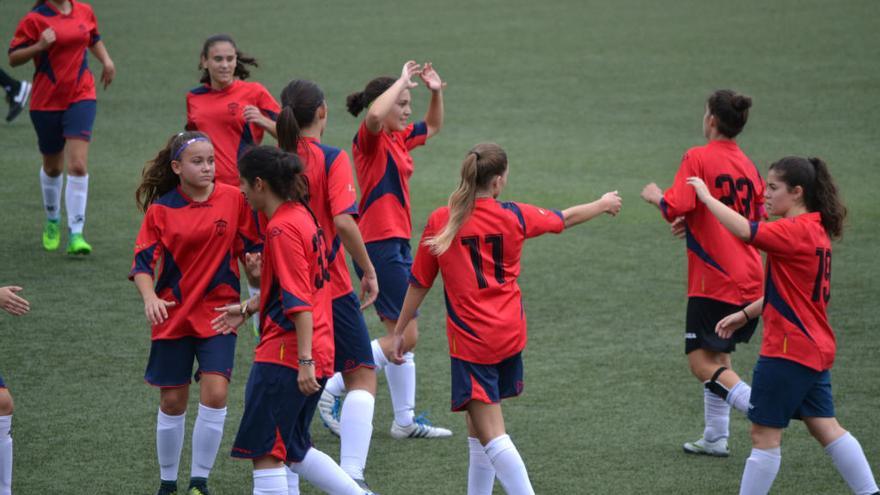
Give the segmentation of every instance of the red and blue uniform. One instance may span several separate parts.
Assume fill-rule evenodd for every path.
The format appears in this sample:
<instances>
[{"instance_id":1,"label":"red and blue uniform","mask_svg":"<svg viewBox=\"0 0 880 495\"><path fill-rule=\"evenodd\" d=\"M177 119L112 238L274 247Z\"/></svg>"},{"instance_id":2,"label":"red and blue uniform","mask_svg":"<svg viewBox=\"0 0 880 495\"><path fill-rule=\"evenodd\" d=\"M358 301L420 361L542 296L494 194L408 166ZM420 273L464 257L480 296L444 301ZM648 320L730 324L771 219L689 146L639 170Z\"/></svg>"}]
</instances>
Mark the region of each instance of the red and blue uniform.
<instances>
[{"instance_id":1,"label":"red and blue uniform","mask_svg":"<svg viewBox=\"0 0 880 495\"><path fill-rule=\"evenodd\" d=\"M238 176L237 161L247 148L262 143L264 131L260 126L246 123L243 113L246 106L252 105L274 121L280 111L280 106L264 86L258 83L236 80L232 84L220 90L213 89L207 84L199 86L189 91L186 98L187 115L186 130L199 130L208 135L214 145L216 160L216 181L238 187Z\"/></svg>"},{"instance_id":2,"label":"red and blue uniform","mask_svg":"<svg viewBox=\"0 0 880 495\"><path fill-rule=\"evenodd\" d=\"M333 325L325 247L322 233L308 209L300 203L286 202L277 209L267 225L261 272L260 341L255 350L254 362L246 389L245 409L232 451L232 457L255 458L270 455L286 462L300 462L311 445L309 428L320 394L305 396L300 392L297 383L298 361L297 330L294 323L294 314L311 311L313 321L312 356L315 362L315 376L322 382L334 372Z\"/></svg>"},{"instance_id":3,"label":"red and blue uniform","mask_svg":"<svg viewBox=\"0 0 880 495\"><path fill-rule=\"evenodd\" d=\"M179 187L159 197L148 208L136 241L134 261L129 278L139 273L154 275L158 264L159 268L154 290L160 299L177 303L167 308L168 317L163 323L152 326L152 337L155 353L151 352L147 381L160 386L182 385L188 382L193 356L189 357L185 380L175 371L176 382L170 383L169 371L163 371L163 365L176 366L162 361L166 351L163 347L174 346L176 350L166 352L182 353L181 346L196 347L192 352L200 354L199 345L218 337L210 323L217 315L215 308L238 302L240 298L238 259L244 252L255 252L261 248L250 208L239 189L216 183L212 192L206 200L197 202L187 197ZM210 371L228 375L227 368L231 371L232 356L228 356L229 366ZM200 358L200 373L208 371ZM213 349L205 358L210 358L220 350ZM189 343L170 343L179 340Z\"/></svg>"},{"instance_id":4,"label":"red and blue uniform","mask_svg":"<svg viewBox=\"0 0 880 495\"><path fill-rule=\"evenodd\" d=\"M344 150L323 144L317 139L305 137L298 142L297 154L303 163L309 186L309 205L323 231L325 243L328 248L327 260L330 274L330 296L332 300L335 344L335 371L349 371L361 366L374 367L368 331L357 296L353 290L340 237L335 229L334 216L347 214L357 217L357 199L349 156Z\"/></svg>"},{"instance_id":5,"label":"red and blue uniform","mask_svg":"<svg viewBox=\"0 0 880 495\"><path fill-rule=\"evenodd\" d=\"M752 396L752 407L748 417L755 423L778 427L786 427L790 418L811 417L834 417L829 371L833 366L836 350L836 338L827 318L827 306L830 300L830 285L832 252L830 239L821 223L821 214L813 212L765 223L752 222L751 227L751 245L767 253L763 312L764 332L759 361L755 369Z\"/></svg>"},{"instance_id":6,"label":"red and blue uniform","mask_svg":"<svg viewBox=\"0 0 880 495\"><path fill-rule=\"evenodd\" d=\"M471 399L495 404L502 398L519 394L522 389L522 367L519 355L527 342L526 319L518 279L522 247L526 239L552 232L559 233L565 228L562 212L514 202L500 202L492 198L477 198L472 215L464 223L446 252L439 256L434 255L424 241L439 234L450 217L448 207L438 208L429 217L416 256L411 282L412 286L426 288L431 286L438 272L442 274L447 312L447 333L449 349L453 364L452 410L462 410Z\"/></svg>"},{"instance_id":7,"label":"red and blue uniform","mask_svg":"<svg viewBox=\"0 0 880 495\"><path fill-rule=\"evenodd\" d=\"M70 0L71 10L68 14L61 13L53 3L46 2L34 8L19 22L9 49L9 53L37 43L43 31L51 27L56 33L56 41L34 57L35 72L30 103L31 115L38 137L41 152L45 154L55 154L63 150L64 139L77 139L89 141L96 112L96 93L94 77L88 67L88 49L101 39L95 15L90 4Z\"/></svg>"}]
</instances>

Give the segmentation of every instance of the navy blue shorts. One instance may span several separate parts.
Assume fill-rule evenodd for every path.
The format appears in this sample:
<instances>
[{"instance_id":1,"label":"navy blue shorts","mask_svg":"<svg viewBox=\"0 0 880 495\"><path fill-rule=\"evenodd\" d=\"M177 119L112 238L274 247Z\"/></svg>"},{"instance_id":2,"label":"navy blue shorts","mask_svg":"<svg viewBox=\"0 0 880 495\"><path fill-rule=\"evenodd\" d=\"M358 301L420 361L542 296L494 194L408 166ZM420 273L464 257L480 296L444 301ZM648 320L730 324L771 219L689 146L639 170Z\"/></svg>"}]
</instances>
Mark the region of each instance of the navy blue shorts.
<instances>
[{"instance_id":1,"label":"navy blue shorts","mask_svg":"<svg viewBox=\"0 0 880 495\"><path fill-rule=\"evenodd\" d=\"M270 455L286 463L301 462L312 445L309 430L321 392L304 397L297 384L298 371L292 368L275 364L255 362L252 366L245 393L245 408L231 453L232 457L247 459L254 459ZM317 379L323 390L326 379Z\"/></svg>"},{"instance_id":2,"label":"navy blue shorts","mask_svg":"<svg viewBox=\"0 0 880 495\"><path fill-rule=\"evenodd\" d=\"M477 364L451 357L451 411L464 411L471 400L476 400L489 404L501 403L501 399L518 396L522 393L524 387L523 374L523 365L521 353L517 354L498 363L489 365Z\"/></svg>"},{"instance_id":3,"label":"navy blue shorts","mask_svg":"<svg viewBox=\"0 0 880 495\"><path fill-rule=\"evenodd\" d=\"M370 259L376 270L379 288L379 294L374 306L380 318L384 320L394 321L398 320L409 284L413 260L409 240L398 238L384 240L366 243L366 248ZM363 272L355 262L354 267L359 279L363 277Z\"/></svg>"},{"instance_id":4,"label":"navy blue shorts","mask_svg":"<svg viewBox=\"0 0 880 495\"><path fill-rule=\"evenodd\" d=\"M344 373L352 371L360 367L376 368L367 326L360 308L360 301L355 293L351 292L332 301L335 349L335 371Z\"/></svg>"},{"instance_id":5,"label":"navy blue shorts","mask_svg":"<svg viewBox=\"0 0 880 495\"><path fill-rule=\"evenodd\" d=\"M715 327L720 320L731 314L742 310L748 305L736 305L712 299L701 297L689 297L687 306L685 344L685 353L688 354L697 349L703 349L715 352L730 353L735 351L737 343L748 343L757 326L758 318L754 318L734 333L730 339L723 339L715 333Z\"/></svg>"},{"instance_id":6,"label":"navy blue shorts","mask_svg":"<svg viewBox=\"0 0 880 495\"><path fill-rule=\"evenodd\" d=\"M53 155L63 151L66 139L77 139L89 142L91 139L93 126L96 115L96 100L86 100L72 103L65 111L48 111L30 110L30 116L38 138L38 145L40 152L44 155Z\"/></svg>"},{"instance_id":7,"label":"navy blue shorts","mask_svg":"<svg viewBox=\"0 0 880 495\"><path fill-rule=\"evenodd\" d=\"M760 357L754 369L748 417L750 421L756 424L776 428L786 428L791 419L801 419L805 417L813 417L834 418L835 414L832 394L830 370L817 371L790 360L778 358Z\"/></svg>"},{"instance_id":8,"label":"navy blue shorts","mask_svg":"<svg viewBox=\"0 0 880 495\"><path fill-rule=\"evenodd\" d=\"M177 339L156 340L152 341L150 354L145 376L145 381L152 385L160 387L178 387L190 384L194 359L198 360L198 367L193 376L197 382L203 373L219 374L230 380L234 362L236 339L236 334L228 334L202 339L190 336Z\"/></svg>"}]
</instances>

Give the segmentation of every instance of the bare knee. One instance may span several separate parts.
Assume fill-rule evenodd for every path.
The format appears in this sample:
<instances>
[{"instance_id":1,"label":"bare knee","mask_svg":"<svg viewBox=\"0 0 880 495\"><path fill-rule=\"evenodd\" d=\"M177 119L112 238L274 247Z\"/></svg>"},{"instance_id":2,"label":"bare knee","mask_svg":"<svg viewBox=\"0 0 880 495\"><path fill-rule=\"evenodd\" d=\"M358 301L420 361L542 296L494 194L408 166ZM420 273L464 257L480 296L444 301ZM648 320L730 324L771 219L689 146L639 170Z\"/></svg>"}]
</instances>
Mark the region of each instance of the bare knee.
<instances>
[{"instance_id":1,"label":"bare knee","mask_svg":"<svg viewBox=\"0 0 880 495\"><path fill-rule=\"evenodd\" d=\"M14 409L14 403L11 395L7 389L0 389L0 416L7 416L12 414Z\"/></svg>"},{"instance_id":2,"label":"bare knee","mask_svg":"<svg viewBox=\"0 0 880 495\"><path fill-rule=\"evenodd\" d=\"M841 437L847 433L835 418L817 418L803 418L809 432L823 447L828 445Z\"/></svg>"},{"instance_id":3,"label":"bare knee","mask_svg":"<svg viewBox=\"0 0 880 495\"><path fill-rule=\"evenodd\" d=\"M355 390L364 390L374 396L376 393L376 374L374 369L364 367L360 367L350 372L341 374L346 388L349 392Z\"/></svg>"},{"instance_id":4,"label":"bare knee","mask_svg":"<svg viewBox=\"0 0 880 495\"><path fill-rule=\"evenodd\" d=\"M753 447L764 450L768 449L777 448L781 446L782 429L753 424L750 433Z\"/></svg>"},{"instance_id":5,"label":"bare knee","mask_svg":"<svg viewBox=\"0 0 880 495\"><path fill-rule=\"evenodd\" d=\"M187 408L188 394L188 386L183 387L169 388L161 389L160 396L160 409L164 414L172 416L178 416L185 413Z\"/></svg>"},{"instance_id":6,"label":"bare knee","mask_svg":"<svg viewBox=\"0 0 880 495\"><path fill-rule=\"evenodd\" d=\"M213 374L203 374L201 378L200 389L200 403L205 406L216 409L226 408L228 392L228 381L224 376Z\"/></svg>"},{"instance_id":7,"label":"bare knee","mask_svg":"<svg viewBox=\"0 0 880 495\"><path fill-rule=\"evenodd\" d=\"M50 177L58 177L63 171L63 152L51 155L43 155L43 170L46 175Z\"/></svg>"}]
</instances>

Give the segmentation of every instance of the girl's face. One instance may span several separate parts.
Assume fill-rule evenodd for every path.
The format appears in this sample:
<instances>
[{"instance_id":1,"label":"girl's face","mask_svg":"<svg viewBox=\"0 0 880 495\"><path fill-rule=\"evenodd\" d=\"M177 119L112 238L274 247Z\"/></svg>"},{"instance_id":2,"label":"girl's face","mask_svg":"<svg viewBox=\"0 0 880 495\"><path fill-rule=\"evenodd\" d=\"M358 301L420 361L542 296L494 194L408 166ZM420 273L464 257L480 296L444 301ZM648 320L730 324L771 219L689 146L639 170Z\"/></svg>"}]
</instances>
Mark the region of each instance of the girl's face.
<instances>
[{"instance_id":1,"label":"girl's face","mask_svg":"<svg viewBox=\"0 0 880 495\"><path fill-rule=\"evenodd\" d=\"M409 90L404 90L383 122L386 130L393 132L404 130L408 124L408 120L412 112L411 107L411 96Z\"/></svg>"},{"instance_id":2,"label":"girl's face","mask_svg":"<svg viewBox=\"0 0 880 495\"><path fill-rule=\"evenodd\" d=\"M245 196L248 203L254 210L263 211L266 204L267 197L270 193L266 183L260 178L257 176L251 184L246 178L240 176L239 183L240 190Z\"/></svg>"},{"instance_id":3,"label":"girl's face","mask_svg":"<svg viewBox=\"0 0 880 495\"><path fill-rule=\"evenodd\" d=\"M214 152L212 144L207 141L197 141L192 143L183 150L178 160L171 161L172 170L179 176L182 185L188 188L202 190L209 187L213 184L215 171L214 158Z\"/></svg>"},{"instance_id":4,"label":"girl's face","mask_svg":"<svg viewBox=\"0 0 880 495\"><path fill-rule=\"evenodd\" d=\"M234 81L234 74L237 61L236 49L231 43L224 41L214 43L209 47L207 57L203 56L201 59L201 66L208 71L211 81L212 86L226 87Z\"/></svg>"},{"instance_id":5,"label":"girl's face","mask_svg":"<svg viewBox=\"0 0 880 495\"><path fill-rule=\"evenodd\" d=\"M770 170L767 180L767 185L764 196L765 202L765 207L769 215L784 217L792 207L803 205L803 190L801 186L790 187L775 170Z\"/></svg>"},{"instance_id":6,"label":"girl's face","mask_svg":"<svg viewBox=\"0 0 880 495\"><path fill-rule=\"evenodd\" d=\"M710 140L713 128L716 127L715 117L711 114L708 106L706 104L703 118L702 129L705 138Z\"/></svg>"}]
</instances>

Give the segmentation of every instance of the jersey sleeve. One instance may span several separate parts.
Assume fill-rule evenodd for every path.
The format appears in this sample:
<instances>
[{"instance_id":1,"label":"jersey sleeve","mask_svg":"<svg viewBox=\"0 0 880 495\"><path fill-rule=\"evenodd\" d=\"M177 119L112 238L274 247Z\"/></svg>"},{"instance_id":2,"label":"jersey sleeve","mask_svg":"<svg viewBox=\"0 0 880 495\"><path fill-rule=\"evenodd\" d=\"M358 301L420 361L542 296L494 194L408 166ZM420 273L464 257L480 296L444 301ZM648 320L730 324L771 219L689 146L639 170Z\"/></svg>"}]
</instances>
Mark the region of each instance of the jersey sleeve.
<instances>
[{"instance_id":1,"label":"jersey sleeve","mask_svg":"<svg viewBox=\"0 0 880 495\"><path fill-rule=\"evenodd\" d=\"M754 216L753 220L758 221L764 221L769 218L765 206L765 199L764 197L766 185L762 177L759 172L757 175L757 182L755 183L754 196L752 199L754 206Z\"/></svg>"},{"instance_id":2,"label":"jersey sleeve","mask_svg":"<svg viewBox=\"0 0 880 495\"><path fill-rule=\"evenodd\" d=\"M439 268L438 259L425 244L425 240L432 237L436 234L434 223L435 214L430 216L419 242L410 277L410 285L420 288L430 288L436 278Z\"/></svg>"},{"instance_id":3,"label":"jersey sleeve","mask_svg":"<svg viewBox=\"0 0 880 495\"><path fill-rule=\"evenodd\" d=\"M40 38L41 34L41 30L37 20L31 15L26 15L19 23L14 33L13 38L8 49L8 53L35 44Z\"/></svg>"},{"instance_id":4,"label":"jersey sleeve","mask_svg":"<svg viewBox=\"0 0 880 495\"><path fill-rule=\"evenodd\" d=\"M271 120L276 121L280 112L280 105L264 86L260 86L261 91L258 96L257 105L261 112L268 116Z\"/></svg>"},{"instance_id":5,"label":"jersey sleeve","mask_svg":"<svg viewBox=\"0 0 880 495\"><path fill-rule=\"evenodd\" d=\"M427 125L425 121L421 121L411 124L403 131L404 135L404 141L407 149L411 150L417 147L424 145L427 139Z\"/></svg>"},{"instance_id":6,"label":"jersey sleeve","mask_svg":"<svg viewBox=\"0 0 880 495\"><path fill-rule=\"evenodd\" d=\"M666 190L660 202L660 209L665 219L670 222L694 209L696 205L696 194L694 188L687 183L687 179L692 176L700 176L697 161L693 154L689 152L683 156L681 164L671 187Z\"/></svg>"},{"instance_id":7,"label":"jersey sleeve","mask_svg":"<svg viewBox=\"0 0 880 495\"><path fill-rule=\"evenodd\" d=\"M154 276L156 264L162 254L163 250L160 240L160 231L157 224L157 210L151 206L146 213L136 239L134 250L134 258L131 270L129 274L129 280L133 280L135 275L139 273L145 273L151 276Z\"/></svg>"},{"instance_id":8,"label":"jersey sleeve","mask_svg":"<svg viewBox=\"0 0 880 495\"><path fill-rule=\"evenodd\" d=\"M374 153L379 143L381 138L380 134L381 130L377 133L372 133L367 127L365 119L360 125L354 140L354 145L358 147L361 152L366 155L370 155Z\"/></svg>"},{"instance_id":9,"label":"jersey sleeve","mask_svg":"<svg viewBox=\"0 0 880 495\"><path fill-rule=\"evenodd\" d=\"M516 215L525 238L530 238L539 236L548 233L560 233L565 229L564 216L560 210L541 208L530 204L510 202L511 203L502 203L502 207L511 211Z\"/></svg>"},{"instance_id":10,"label":"jersey sleeve","mask_svg":"<svg viewBox=\"0 0 880 495\"><path fill-rule=\"evenodd\" d=\"M262 251L263 245L257 222L257 216L248 204L243 195L240 196L239 213L238 217L239 219L238 232L239 242L237 243L238 253L253 253Z\"/></svg>"},{"instance_id":11,"label":"jersey sleeve","mask_svg":"<svg viewBox=\"0 0 880 495\"><path fill-rule=\"evenodd\" d=\"M101 36L98 29L98 24L97 19L94 13L94 10L90 8L88 17L91 25L89 47L94 46L97 42L101 40Z\"/></svg>"},{"instance_id":12,"label":"jersey sleeve","mask_svg":"<svg viewBox=\"0 0 880 495\"><path fill-rule=\"evenodd\" d=\"M799 232L799 228L793 220L785 218L770 222L750 222L751 232L751 237L748 242L753 246L765 252L779 255L794 254L803 250L804 248L799 240L801 236Z\"/></svg>"},{"instance_id":13,"label":"jersey sleeve","mask_svg":"<svg viewBox=\"0 0 880 495\"><path fill-rule=\"evenodd\" d=\"M309 255L304 242L288 230L281 230L275 236L271 235L267 241L271 244L271 262L280 287L283 310L284 314L289 317L298 312L312 311L313 301L313 291L310 276Z\"/></svg>"},{"instance_id":14,"label":"jersey sleeve","mask_svg":"<svg viewBox=\"0 0 880 495\"><path fill-rule=\"evenodd\" d=\"M343 150L341 150L331 165L328 174L328 187L330 199L331 213L334 216L342 214L348 214L356 217L358 213L357 204L357 196L353 176L351 164L347 153Z\"/></svg>"},{"instance_id":15,"label":"jersey sleeve","mask_svg":"<svg viewBox=\"0 0 880 495\"><path fill-rule=\"evenodd\" d=\"M198 129L192 117L192 112L191 93L187 91L186 100L186 121L184 127L186 131L194 131Z\"/></svg>"}]
</instances>

